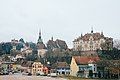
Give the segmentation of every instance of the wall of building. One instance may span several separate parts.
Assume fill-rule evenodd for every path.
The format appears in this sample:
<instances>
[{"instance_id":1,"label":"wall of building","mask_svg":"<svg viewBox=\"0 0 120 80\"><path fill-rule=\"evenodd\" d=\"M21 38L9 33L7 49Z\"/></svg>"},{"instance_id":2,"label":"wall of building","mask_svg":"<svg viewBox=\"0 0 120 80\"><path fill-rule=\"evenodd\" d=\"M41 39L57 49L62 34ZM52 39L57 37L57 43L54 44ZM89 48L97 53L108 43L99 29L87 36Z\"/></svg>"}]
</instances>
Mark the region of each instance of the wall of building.
<instances>
[{"instance_id":1,"label":"wall of building","mask_svg":"<svg viewBox=\"0 0 120 80\"><path fill-rule=\"evenodd\" d=\"M94 50L101 49L101 44L105 42L106 41L108 41L106 40L110 38L106 37L101 37L95 40L94 37L96 37L91 34L89 37L89 39L85 40L83 39L85 38L80 37L74 40L73 43L73 48L74 50L87 51ZM99 36L101 36L100 34ZM87 35L87 34L86 33L86 35ZM88 35L89 35L89 34L88 33ZM111 40L111 42L112 42L112 41Z\"/></svg>"},{"instance_id":2,"label":"wall of building","mask_svg":"<svg viewBox=\"0 0 120 80\"><path fill-rule=\"evenodd\" d=\"M76 63L74 58L73 57L70 65L70 75L73 76L77 76L77 72L79 71L79 68Z\"/></svg>"}]
</instances>

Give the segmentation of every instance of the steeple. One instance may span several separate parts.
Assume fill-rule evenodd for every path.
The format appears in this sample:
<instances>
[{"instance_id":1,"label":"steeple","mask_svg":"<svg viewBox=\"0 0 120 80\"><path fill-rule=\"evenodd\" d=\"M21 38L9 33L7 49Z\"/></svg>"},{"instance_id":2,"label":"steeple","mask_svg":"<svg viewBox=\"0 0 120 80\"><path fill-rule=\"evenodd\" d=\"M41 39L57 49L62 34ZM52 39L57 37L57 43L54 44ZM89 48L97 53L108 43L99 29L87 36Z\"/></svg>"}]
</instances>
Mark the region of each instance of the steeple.
<instances>
[{"instance_id":1,"label":"steeple","mask_svg":"<svg viewBox=\"0 0 120 80\"><path fill-rule=\"evenodd\" d=\"M93 27L91 27L91 33L93 33Z\"/></svg>"},{"instance_id":2,"label":"steeple","mask_svg":"<svg viewBox=\"0 0 120 80\"><path fill-rule=\"evenodd\" d=\"M101 31L101 35L103 35L103 31Z\"/></svg>"},{"instance_id":3,"label":"steeple","mask_svg":"<svg viewBox=\"0 0 120 80\"><path fill-rule=\"evenodd\" d=\"M41 36L41 28L39 31L39 36L37 44L38 43L43 43Z\"/></svg>"},{"instance_id":4,"label":"steeple","mask_svg":"<svg viewBox=\"0 0 120 80\"><path fill-rule=\"evenodd\" d=\"M81 32L81 37L83 37L82 33Z\"/></svg>"},{"instance_id":5,"label":"steeple","mask_svg":"<svg viewBox=\"0 0 120 80\"><path fill-rule=\"evenodd\" d=\"M104 37L103 30L101 33L101 37Z\"/></svg>"},{"instance_id":6,"label":"steeple","mask_svg":"<svg viewBox=\"0 0 120 80\"><path fill-rule=\"evenodd\" d=\"M53 41L53 37L51 37L52 42Z\"/></svg>"},{"instance_id":7,"label":"steeple","mask_svg":"<svg viewBox=\"0 0 120 80\"><path fill-rule=\"evenodd\" d=\"M39 37L41 40L41 30L39 30Z\"/></svg>"}]
</instances>

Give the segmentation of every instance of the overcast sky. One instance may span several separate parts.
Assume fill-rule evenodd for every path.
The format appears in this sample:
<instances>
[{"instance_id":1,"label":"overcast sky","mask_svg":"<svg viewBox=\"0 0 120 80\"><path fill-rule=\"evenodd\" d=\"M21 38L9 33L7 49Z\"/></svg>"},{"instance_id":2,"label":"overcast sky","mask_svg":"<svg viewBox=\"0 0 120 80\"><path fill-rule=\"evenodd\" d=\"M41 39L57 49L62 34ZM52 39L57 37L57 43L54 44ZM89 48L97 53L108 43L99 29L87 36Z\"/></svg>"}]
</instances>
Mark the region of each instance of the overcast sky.
<instances>
[{"instance_id":1,"label":"overcast sky","mask_svg":"<svg viewBox=\"0 0 120 80\"><path fill-rule=\"evenodd\" d=\"M39 29L43 30L42 31L42 37L45 44L53 35L54 39L61 39L66 41L70 48L71 46L72 48L72 41L77 37L83 33L83 34L88 33L91 31L91 27L93 27L94 32L99 32L103 31L105 35L105 36L112 37L115 39L120 39L120 0L0 0L0 42L5 41L9 41L12 39L18 39L22 38L26 41L31 41L36 42L38 38Z\"/></svg>"}]
</instances>

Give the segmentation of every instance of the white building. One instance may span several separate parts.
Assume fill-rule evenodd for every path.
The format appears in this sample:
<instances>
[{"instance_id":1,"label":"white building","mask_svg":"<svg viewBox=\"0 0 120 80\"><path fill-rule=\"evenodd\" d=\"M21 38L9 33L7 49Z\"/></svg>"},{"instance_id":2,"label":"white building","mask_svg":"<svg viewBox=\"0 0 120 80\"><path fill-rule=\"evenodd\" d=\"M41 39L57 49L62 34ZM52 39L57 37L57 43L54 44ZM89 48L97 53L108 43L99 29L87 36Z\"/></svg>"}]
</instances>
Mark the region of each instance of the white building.
<instances>
[{"instance_id":1,"label":"white building","mask_svg":"<svg viewBox=\"0 0 120 80\"><path fill-rule=\"evenodd\" d=\"M103 32L99 33L93 33L93 31L90 32L92 33L88 33L83 36L81 33L81 36L73 41L73 49L79 51L77 50L84 51L93 51L98 49L102 49L101 47L101 43L102 44L109 41L109 45L112 47L113 46L112 42L113 44L113 39L112 38L104 37Z\"/></svg>"},{"instance_id":2,"label":"white building","mask_svg":"<svg viewBox=\"0 0 120 80\"><path fill-rule=\"evenodd\" d=\"M47 51L47 49L38 49L38 56L44 57Z\"/></svg>"}]
</instances>

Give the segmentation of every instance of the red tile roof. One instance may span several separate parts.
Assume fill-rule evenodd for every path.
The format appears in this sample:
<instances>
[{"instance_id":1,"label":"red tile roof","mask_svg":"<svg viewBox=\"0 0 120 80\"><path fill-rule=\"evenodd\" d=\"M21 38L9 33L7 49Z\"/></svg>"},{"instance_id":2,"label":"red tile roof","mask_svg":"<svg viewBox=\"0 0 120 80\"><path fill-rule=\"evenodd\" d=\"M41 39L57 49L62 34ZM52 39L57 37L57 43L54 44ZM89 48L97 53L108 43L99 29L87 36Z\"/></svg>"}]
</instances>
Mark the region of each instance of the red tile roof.
<instances>
[{"instance_id":1,"label":"red tile roof","mask_svg":"<svg viewBox=\"0 0 120 80\"><path fill-rule=\"evenodd\" d=\"M100 60L100 58L98 57L93 57L81 56L76 56L72 57L74 58L77 64L88 64L90 60L91 61L96 62Z\"/></svg>"}]
</instances>

